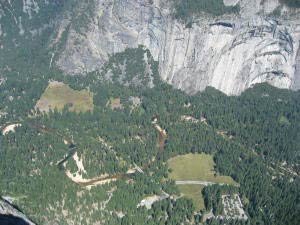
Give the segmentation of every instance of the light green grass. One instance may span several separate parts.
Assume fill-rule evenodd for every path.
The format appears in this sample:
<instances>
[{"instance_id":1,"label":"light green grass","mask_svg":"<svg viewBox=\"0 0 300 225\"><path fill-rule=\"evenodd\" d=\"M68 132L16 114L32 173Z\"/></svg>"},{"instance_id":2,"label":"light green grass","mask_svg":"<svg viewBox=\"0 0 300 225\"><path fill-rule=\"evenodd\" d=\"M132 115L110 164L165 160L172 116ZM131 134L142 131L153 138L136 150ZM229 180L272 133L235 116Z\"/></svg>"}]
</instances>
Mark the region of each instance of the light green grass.
<instances>
[{"instance_id":1,"label":"light green grass","mask_svg":"<svg viewBox=\"0 0 300 225\"><path fill-rule=\"evenodd\" d=\"M285 125L290 125L290 123L287 117L283 116L282 115L279 119L279 123Z\"/></svg>"},{"instance_id":2,"label":"light green grass","mask_svg":"<svg viewBox=\"0 0 300 225\"><path fill-rule=\"evenodd\" d=\"M177 156L169 160L168 159L168 164L172 171L170 175L170 178L176 181L186 181L190 180L195 181L204 181L229 184L234 185L238 185L231 177L227 176L220 176L215 173L214 169L214 165L213 156L206 154L188 154L186 155Z\"/></svg>"},{"instance_id":3,"label":"light green grass","mask_svg":"<svg viewBox=\"0 0 300 225\"><path fill-rule=\"evenodd\" d=\"M168 160L168 166L173 171L169 174L170 178L176 181L205 181L219 183L223 183L231 185L239 185L229 176L220 176L215 173L214 169L214 165L213 156L206 154L189 154L177 156ZM193 203L197 210L205 209L203 197L201 192L204 187L203 185L178 185L179 190L184 197L192 199Z\"/></svg>"},{"instance_id":4,"label":"light green grass","mask_svg":"<svg viewBox=\"0 0 300 225\"><path fill-rule=\"evenodd\" d=\"M204 187L203 185L178 185L178 187L182 195L187 198L192 199L193 202L195 207L196 207L196 211L198 211L202 209L205 209L204 200L201 192Z\"/></svg>"},{"instance_id":5,"label":"light green grass","mask_svg":"<svg viewBox=\"0 0 300 225\"><path fill-rule=\"evenodd\" d=\"M111 97L107 103L106 106L110 106L112 110L113 108L113 110L116 109L120 109L124 106L122 106L120 98L115 98Z\"/></svg>"},{"instance_id":6,"label":"light green grass","mask_svg":"<svg viewBox=\"0 0 300 225\"><path fill-rule=\"evenodd\" d=\"M74 90L67 85L59 82L54 82L49 84L45 91L36 105L36 108L43 112L48 112L51 108L52 110L56 109L61 112L65 105L70 104L69 110L77 112L85 112L93 109L93 95L90 91L86 90L82 90L80 91Z\"/></svg>"}]
</instances>

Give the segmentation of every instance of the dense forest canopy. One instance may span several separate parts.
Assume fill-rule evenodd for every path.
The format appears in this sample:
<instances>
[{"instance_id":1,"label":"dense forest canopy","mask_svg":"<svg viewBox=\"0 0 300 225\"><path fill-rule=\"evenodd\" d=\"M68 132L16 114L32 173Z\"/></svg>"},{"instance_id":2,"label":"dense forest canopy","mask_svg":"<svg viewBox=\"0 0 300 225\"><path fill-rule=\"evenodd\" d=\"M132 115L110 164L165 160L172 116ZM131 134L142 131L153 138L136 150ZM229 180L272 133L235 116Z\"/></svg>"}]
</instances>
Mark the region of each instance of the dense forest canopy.
<instances>
[{"instance_id":1,"label":"dense forest canopy","mask_svg":"<svg viewBox=\"0 0 300 225\"><path fill-rule=\"evenodd\" d=\"M233 7L231 6L225 6L223 2L223 0L183 0L185 1L177 0L172 0L174 1L175 11L175 17L178 19L182 19L186 21L191 21L193 16L197 16L201 13L206 13L210 14L214 16L219 16L224 14L233 13L238 13L239 11L239 7L238 5Z\"/></svg>"},{"instance_id":2,"label":"dense forest canopy","mask_svg":"<svg viewBox=\"0 0 300 225\"><path fill-rule=\"evenodd\" d=\"M20 71L13 69L5 73L5 78L0 87L0 124L2 129L7 125L19 123L23 125L5 135L0 135L0 196L12 196L16 205L38 224L52 223L67 224L93 224L100 220L103 224L177 224L183 223L199 224L205 214L212 210L215 215L223 213L221 196L225 194L240 194L249 221L209 219L205 224L297 224L300 219L299 197L300 191L299 169L300 117L300 92L278 89L265 84L256 85L239 96L229 97L213 88L208 88L203 92L190 96L160 81L157 62L152 59L150 52L141 46L136 49L130 49L112 56L101 72L90 73L85 76L65 76L59 71L52 70L47 67L25 67ZM232 177L240 186L215 186L205 187L202 192L205 202L205 210L196 211L192 201L186 198L178 198L180 194L178 188L170 178L167 161L172 157L189 153L204 153L212 155L215 165L215 170L218 174ZM93 109L87 112L71 112L69 104L61 111L54 109L45 114L33 109L48 85L49 80L63 82L76 90L89 90L93 95ZM76 173L78 165L74 157L74 152L85 167L85 171L81 171L82 179L89 179L103 175L119 177L114 182L87 188L72 181L65 172ZM167 139L163 150L157 146L158 134L153 125L153 118L157 118L157 124L167 131ZM154 203L150 209L136 206L144 199L154 195L163 196L166 192L170 197ZM196 122L182 121L183 114L205 122ZM142 169L144 173L125 174L137 166ZM110 106L118 98L118 107ZM59 163L65 158L66 165ZM149 68L145 65L150 65L151 72L149 77Z\"/></svg>"},{"instance_id":3,"label":"dense forest canopy","mask_svg":"<svg viewBox=\"0 0 300 225\"><path fill-rule=\"evenodd\" d=\"M193 22L194 18L197 18L201 13L205 13L209 15L216 16L220 16L224 14L226 14L239 13L240 9L240 5L238 4L234 6L225 6L223 0L172 0L174 4L175 12L175 18L183 20L188 23ZM289 7L294 8L300 8L300 0L280 0L281 3Z\"/></svg>"},{"instance_id":4,"label":"dense forest canopy","mask_svg":"<svg viewBox=\"0 0 300 225\"><path fill-rule=\"evenodd\" d=\"M299 8L300 6L300 0L281 0L279 1L285 4L290 7Z\"/></svg>"}]
</instances>

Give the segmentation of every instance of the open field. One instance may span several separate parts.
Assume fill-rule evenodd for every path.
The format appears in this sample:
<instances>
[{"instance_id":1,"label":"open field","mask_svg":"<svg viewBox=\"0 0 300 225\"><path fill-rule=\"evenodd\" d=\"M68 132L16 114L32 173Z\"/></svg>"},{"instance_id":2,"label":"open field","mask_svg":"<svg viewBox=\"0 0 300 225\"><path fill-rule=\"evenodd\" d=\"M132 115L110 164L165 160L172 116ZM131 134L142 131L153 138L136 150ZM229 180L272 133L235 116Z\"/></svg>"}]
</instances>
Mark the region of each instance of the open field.
<instances>
[{"instance_id":1,"label":"open field","mask_svg":"<svg viewBox=\"0 0 300 225\"><path fill-rule=\"evenodd\" d=\"M226 184L237 185L237 184L231 177L227 176L220 176L215 174L213 156L206 154L188 154L186 155L177 156L173 158L168 160L168 164L172 171L170 175L170 178L176 181L205 181L217 183L222 183Z\"/></svg>"},{"instance_id":2,"label":"open field","mask_svg":"<svg viewBox=\"0 0 300 225\"><path fill-rule=\"evenodd\" d=\"M197 211L203 209L205 209L204 201L201 193L204 186L200 185L179 185L178 187L181 193L184 197L192 199Z\"/></svg>"},{"instance_id":3,"label":"open field","mask_svg":"<svg viewBox=\"0 0 300 225\"><path fill-rule=\"evenodd\" d=\"M227 176L220 176L215 173L214 169L214 165L213 156L206 154L189 154L177 156L168 160L168 165L172 170L170 174L170 178L176 181L201 181L204 183L208 182L224 184L237 185L237 184L231 177ZM204 203L203 197L201 192L205 185L197 184L182 184L177 186L184 197L192 199L197 211L205 208Z\"/></svg>"},{"instance_id":4,"label":"open field","mask_svg":"<svg viewBox=\"0 0 300 225\"><path fill-rule=\"evenodd\" d=\"M82 90L80 91L74 90L67 85L61 82L51 81L48 86L37 103L35 108L43 112L49 112L50 109L54 110L55 108L61 112L65 105L70 104L69 110L77 112L85 112L93 109L93 94L87 90Z\"/></svg>"},{"instance_id":5,"label":"open field","mask_svg":"<svg viewBox=\"0 0 300 225\"><path fill-rule=\"evenodd\" d=\"M111 106L109 107L113 110L118 109L122 109L123 107L123 105L121 103L121 99L119 98L115 98L111 97L107 103L106 106Z\"/></svg>"}]
</instances>

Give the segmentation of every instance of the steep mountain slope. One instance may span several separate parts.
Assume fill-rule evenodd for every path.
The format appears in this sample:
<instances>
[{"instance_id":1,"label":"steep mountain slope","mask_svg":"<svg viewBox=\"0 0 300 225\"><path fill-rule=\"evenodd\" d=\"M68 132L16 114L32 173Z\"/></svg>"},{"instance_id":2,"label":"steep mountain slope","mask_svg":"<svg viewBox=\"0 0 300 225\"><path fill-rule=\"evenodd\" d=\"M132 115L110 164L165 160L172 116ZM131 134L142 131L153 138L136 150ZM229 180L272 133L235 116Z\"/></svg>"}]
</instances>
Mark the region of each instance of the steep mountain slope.
<instances>
[{"instance_id":1,"label":"steep mountain slope","mask_svg":"<svg viewBox=\"0 0 300 225\"><path fill-rule=\"evenodd\" d=\"M299 47L297 52L295 66L295 76L296 74L295 78L294 85L293 87L292 85L293 89L299 89L300 83L300 75L299 77L300 73L300 47Z\"/></svg>"},{"instance_id":2,"label":"steep mountain slope","mask_svg":"<svg viewBox=\"0 0 300 225\"><path fill-rule=\"evenodd\" d=\"M296 63L300 37L300 21L294 9L290 9L275 1L224 1L228 5L240 4L240 14L225 15L217 17L206 15L200 15L188 26L183 22L174 19L172 5L162 1L142 1L132 0L128 1L118 0L109 2L105 1L95 0L90 3L79 3L78 7L87 18L89 22L78 28L77 17L65 19L59 29L55 40L59 40L60 35L69 28L65 46L58 58L57 64L61 69L70 74L87 72L100 69L110 54L122 51L128 47L136 47L141 44L146 46L160 65L160 72L162 79L178 88L182 89L189 93L193 93L204 90L206 86L212 86L230 95L239 94L256 83L267 82L277 87L298 89L297 73L299 65ZM281 13L277 20L267 15L274 12ZM93 5L92 14L85 9L89 8Z\"/></svg>"},{"instance_id":3,"label":"steep mountain slope","mask_svg":"<svg viewBox=\"0 0 300 225\"><path fill-rule=\"evenodd\" d=\"M299 89L299 65L300 21L299 10L288 7L278 0L224 0L224 4L228 7L238 7L239 12L215 16L200 11L197 15L187 13L187 19L175 18L176 13L174 8L173 1L157 0L122 0L106 1L102 0L80 1L68 1L24 0L23 2L2 0L0 18L2 47L0 56L2 62L9 62L16 58L25 61L34 54L39 62L43 62L51 67L55 65L68 74L82 74L96 70L100 70L111 54L121 52L128 48L134 48L142 44L149 49L155 60L159 61L161 79L191 94L204 90L208 86L212 86L229 95L235 95L239 94L256 83L267 82L279 88ZM4 63L1 67L6 68Z\"/></svg>"},{"instance_id":4,"label":"steep mountain slope","mask_svg":"<svg viewBox=\"0 0 300 225\"><path fill-rule=\"evenodd\" d=\"M1 45L0 56L0 63L1 71L6 71L12 68L25 67L34 63L45 61L47 64L50 59L50 55L48 55L48 38L55 26L58 16L64 9L66 1L28 0L19 1L1 0L0 3L0 41Z\"/></svg>"},{"instance_id":5,"label":"steep mountain slope","mask_svg":"<svg viewBox=\"0 0 300 225\"><path fill-rule=\"evenodd\" d=\"M12 224L19 225L34 225L34 223L29 220L24 214L17 209L13 207L10 203L0 197L0 224L3 225L8 225Z\"/></svg>"}]
</instances>

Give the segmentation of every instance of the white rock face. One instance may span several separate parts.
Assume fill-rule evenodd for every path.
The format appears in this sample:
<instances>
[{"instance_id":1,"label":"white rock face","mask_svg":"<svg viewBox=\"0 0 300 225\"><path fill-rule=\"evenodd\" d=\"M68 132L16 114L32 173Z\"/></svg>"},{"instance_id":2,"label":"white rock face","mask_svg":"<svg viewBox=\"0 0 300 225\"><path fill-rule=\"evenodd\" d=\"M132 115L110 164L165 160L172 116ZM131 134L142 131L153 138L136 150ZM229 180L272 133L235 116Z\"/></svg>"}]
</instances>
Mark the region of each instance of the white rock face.
<instances>
[{"instance_id":1,"label":"white rock face","mask_svg":"<svg viewBox=\"0 0 300 225\"><path fill-rule=\"evenodd\" d=\"M300 88L300 48L299 46L296 54L295 65L295 73L294 80L292 84L292 89L296 90ZM300 41L299 44L300 46Z\"/></svg>"},{"instance_id":2,"label":"white rock face","mask_svg":"<svg viewBox=\"0 0 300 225\"><path fill-rule=\"evenodd\" d=\"M24 224L32 225L36 225L28 219L24 214L17 209L12 206L11 204L0 197L0 215L15 216L17 218L18 218L22 219ZM2 221L4 224L8 224L6 223Z\"/></svg>"},{"instance_id":3,"label":"white rock face","mask_svg":"<svg viewBox=\"0 0 300 225\"><path fill-rule=\"evenodd\" d=\"M100 69L110 54L123 51L129 47L136 47L141 44L146 46L151 52L154 58L159 61L161 78L165 81L191 94L204 90L208 86L212 86L229 95L237 95L246 89L257 83L266 82L280 88L300 89L300 52L299 48L300 36L300 14L283 7L285 15L278 21L269 18L265 15L275 10L279 5L278 0L238 0L224 0L225 5L241 5L241 15L228 15L217 18L212 18L208 16L201 16L191 28L187 28L183 23L175 20L172 16L170 5L165 1L155 0L117 0L113 1L93 0L93 14L85 26L78 28L72 17L67 14L57 31L57 35L53 37L52 47L60 39L63 33L68 29L65 47L59 55L57 62L58 67L70 74L83 73ZM82 2L78 8L78 13L84 12L88 3Z\"/></svg>"},{"instance_id":4,"label":"white rock face","mask_svg":"<svg viewBox=\"0 0 300 225\"><path fill-rule=\"evenodd\" d=\"M227 6L233 6L237 5L240 1L241 0L223 0L224 5Z\"/></svg>"},{"instance_id":5,"label":"white rock face","mask_svg":"<svg viewBox=\"0 0 300 225\"><path fill-rule=\"evenodd\" d=\"M28 14L28 15L30 19L32 18L32 14L34 13L38 13L39 11L39 7L36 1L34 0L23 0L23 12Z\"/></svg>"},{"instance_id":6,"label":"white rock face","mask_svg":"<svg viewBox=\"0 0 300 225\"><path fill-rule=\"evenodd\" d=\"M10 132L15 132L15 130L17 127L21 127L23 125L18 123L16 124L12 124L5 127L2 131L2 135L4 135L4 136L8 134Z\"/></svg>"}]
</instances>

